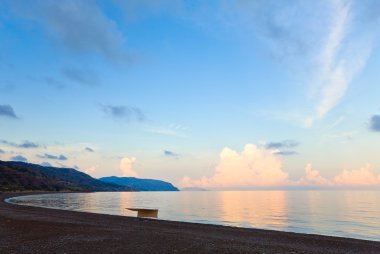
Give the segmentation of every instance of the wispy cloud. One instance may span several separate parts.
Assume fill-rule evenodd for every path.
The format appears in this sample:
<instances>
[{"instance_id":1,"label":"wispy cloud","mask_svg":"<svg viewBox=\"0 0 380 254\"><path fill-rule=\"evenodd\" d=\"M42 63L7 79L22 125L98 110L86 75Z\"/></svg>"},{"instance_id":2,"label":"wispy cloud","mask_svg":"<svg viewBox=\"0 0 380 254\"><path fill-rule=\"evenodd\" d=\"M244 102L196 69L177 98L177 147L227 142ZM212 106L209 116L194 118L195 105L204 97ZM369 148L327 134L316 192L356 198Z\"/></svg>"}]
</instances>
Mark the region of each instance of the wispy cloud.
<instances>
[{"instance_id":1,"label":"wispy cloud","mask_svg":"<svg viewBox=\"0 0 380 254\"><path fill-rule=\"evenodd\" d=\"M63 75L68 79L71 81L84 85L88 86L92 86L97 85L99 81L96 73L90 70L83 70L75 68L67 68L62 70Z\"/></svg>"},{"instance_id":2,"label":"wispy cloud","mask_svg":"<svg viewBox=\"0 0 380 254\"><path fill-rule=\"evenodd\" d=\"M84 150L88 152L95 152L95 150L89 147L85 147L85 149Z\"/></svg>"},{"instance_id":3,"label":"wispy cloud","mask_svg":"<svg viewBox=\"0 0 380 254\"><path fill-rule=\"evenodd\" d=\"M67 157L61 154L62 155L53 155L45 153L46 154L41 155L37 155L37 157L45 159L59 160L63 161L68 159Z\"/></svg>"},{"instance_id":4,"label":"wispy cloud","mask_svg":"<svg viewBox=\"0 0 380 254\"><path fill-rule=\"evenodd\" d=\"M5 140L1 140L0 142L8 146L19 148L27 148L25 149L34 148L38 148L42 146L40 145L30 141L26 140L19 144L12 142L7 141Z\"/></svg>"},{"instance_id":5,"label":"wispy cloud","mask_svg":"<svg viewBox=\"0 0 380 254\"><path fill-rule=\"evenodd\" d=\"M27 162L28 161L27 158L21 155L17 155L12 157L9 159L12 161Z\"/></svg>"},{"instance_id":6,"label":"wispy cloud","mask_svg":"<svg viewBox=\"0 0 380 254\"><path fill-rule=\"evenodd\" d=\"M347 131L343 132L335 133L325 135L325 138L335 141L339 140L346 141L352 140L357 133L357 131Z\"/></svg>"},{"instance_id":7,"label":"wispy cloud","mask_svg":"<svg viewBox=\"0 0 380 254\"><path fill-rule=\"evenodd\" d=\"M336 120L326 127L327 131L328 130L332 129L339 125L344 121L346 117L345 115L340 115L342 116L339 116Z\"/></svg>"},{"instance_id":8,"label":"wispy cloud","mask_svg":"<svg viewBox=\"0 0 380 254\"><path fill-rule=\"evenodd\" d=\"M376 132L380 132L380 115L375 115L371 117L370 122L370 128L371 130Z\"/></svg>"},{"instance_id":9,"label":"wispy cloud","mask_svg":"<svg viewBox=\"0 0 380 254\"><path fill-rule=\"evenodd\" d=\"M145 15L142 15L144 18L147 14L151 16L160 14L162 12L170 13L175 14L180 14L183 10L184 5L186 1L180 0L157 0L153 1L149 0L133 0L129 1L119 0L112 0L119 8L123 10L125 18L129 20L141 18L142 10Z\"/></svg>"},{"instance_id":10,"label":"wispy cloud","mask_svg":"<svg viewBox=\"0 0 380 254\"><path fill-rule=\"evenodd\" d=\"M319 92L320 94L320 98L317 107L317 117L322 118L335 106L345 93L350 81L352 74L352 70L347 69L345 56L343 55L343 44L350 27L351 17L351 6L350 2L338 0L340 1L331 1L333 6L332 10L333 18L330 26L330 30L323 49L320 60L320 83L316 85L321 87Z\"/></svg>"},{"instance_id":11,"label":"wispy cloud","mask_svg":"<svg viewBox=\"0 0 380 254\"><path fill-rule=\"evenodd\" d=\"M179 156L179 154L169 150L164 150L164 155L170 157L178 158Z\"/></svg>"},{"instance_id":12,"label":"wispy cloud","mask_svg":"<svg viewBox=\"0 0 380 254\"><path fill-rule=\"evenodd\" d=\"M101 105L101 109L106 115L118 120L123 120L127 122L133 121L142 122L146 121L147 118L141 109L137 107L132 106L116 105Z\"/></svg>"},{"instance_id":13,"label":"wispy cloud","mask_svg":"<svg viewBox=\"0 0 380 254\"><path fill-rule=\"evenodd\" d=\"M297 155L298 153L295 151L277 151L279 152L275 152L275 154L285 156Z\"/></svg>"},{"instance_id":14,"label":"wispy cloud","mask_svg":"<svg viewBox=\"0 0 380 254\"><path fill-rule=\"evenodd\" d=\"M223 19L227 25L247 36L252 35L265 41L265 45L274 57L289 70L296 74L307 86L304 92L309 91L309 101L313 106L310 112L300 112L303 116L303 126L308 127L312 126L316 120L324 118L331 110L337 106L344 97L350 85L356 77L360 75L367 62L372 50L372 39L377 31L378 23L372 22L379 17L373 14L380 9L372 0L367 1L345 0L304 2L306 1L291 1L285 2L268 0L260 1L241 1L227 4L228 8L224 9L225 14Z\"/></svg>"},{"instance_id":15,"label":"wispy cloud","mask_svg":"<svg viewBox=\"0 0 380 254\"><path fill-rule=\"evenodd\" d=\"M266 144L266 148L271 149L277 149L288 148L292 148L297 146L300 144L297 141L293 140L284 140L286 141L276 142L270 142Z\"/></svg>"},{"instance_id":16,"label":"wispy cloud","mask_svg":"<svg viewBox=\"0 0 380 254\"><path fill-rule=\"evenodd\" d=\"M300 143L294 140L283 140L285 141L277 142L270 142L265 145L265 148L274 150L274 153L278 155L285 156L289 156L298 154L296 151L290 150L289 149L297 147L299 144Z\"/></svg>"},{"instance_id":17,"label":"wispy cloud","mask_svg":"<svg viewBox=\"0 0 380 254\"><path fill-rule=\"evenodd\" d=\"M28 79L36 83L43 83L50 87L52 87L58 89L62 89L66 87L66 84L60 80L56 78L50 77L52 76L37 77L33 76L29 76Z\"/></svg>"},{"instance_id":18,"label":"wispy cloud","mask_svg":"<svg viewBox=\"0 0 380 254\"><path fill-rule=\"evenodd\" d=\"M0 154L4 154L6 152L4 150L0 149Z\"/></svg>"},{"instance_id":19,"label":"wispy cloud","mask_svg":"<svg viewBox=\"0 0 380 254\"><path fill-rule=\"evenodd\" d=\"M46 33L52 38L67 48L79 52L96 52L108 59L114 61L124 61L127 57L123 47L124 39L123 35L118 29L116 22L107 16L98 5L96 1L78 0L73 0L59 1L51 0L37 1L32 4L28 1L24 0L9 1L11 10L17 15L21 17L35 22L41 25Z\"/></svg>"},{"instance_id":20,"label":"wispy cloud","mask_svg":"<svg viewBox=\"0 0 380 254\"><path fill-rule=\"evenodd\" d=\"M182 131L177 129L173 129L169 127L161 126L155 125L157 126L150 125L152 126L148 126L144 127L144 129L145 131L157 134L172 137L185 138L188 136Z\"/></svg>"},{"instance_id":21,"label":"wispy cloud","mask_svg":"<svg viewBox=\"0 0 380 254\"><path fill-rule=\"evenodd\" d=\"M15 119L18 119L19 118L16 114L12 106L8 105L0 105L0 116L3 116Z\"/></svg>"}]
</instances>

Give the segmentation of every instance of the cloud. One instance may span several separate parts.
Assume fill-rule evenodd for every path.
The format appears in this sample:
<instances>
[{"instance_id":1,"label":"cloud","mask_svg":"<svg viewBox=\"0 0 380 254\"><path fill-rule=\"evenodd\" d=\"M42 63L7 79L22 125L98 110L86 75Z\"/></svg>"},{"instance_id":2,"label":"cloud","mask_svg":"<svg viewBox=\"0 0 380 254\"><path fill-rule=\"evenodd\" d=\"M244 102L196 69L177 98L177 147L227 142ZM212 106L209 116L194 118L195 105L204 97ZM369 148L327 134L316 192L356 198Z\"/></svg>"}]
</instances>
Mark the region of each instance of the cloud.
<instances>
[{"instance_id":1,"label":"cloud","mask_svg":"<svg viewBox=\"0 0 380 254\"><path fill-rule=\"evenodd\" d=\"M350 10L351 6L349 2L345 3L342 1L332 2L334 11L334 17L330 26L330 31L327 37L321 56L320 61L322 78L321 83L322 81L321 98L319 104L317 107L317 113L318 117L323 117L338 101L344 94L349 82L346 76L345 63L341 62L338 55L349 28L350 18Z\"/></svg>"},{"instance_id":2,"label":"cloud","mask_svg":"<svg viewBox=\"0 0 380 254\"><path fill-rule=\"evenodd\" d=\"M45 153L46 154L41 155L37 155L37 157L45 159L59 160L64 161L62 160L66 160L69 159L65 156L61 154L62 155L53 155Z\"/></svg>"},{"instance_id":3,"label":"cloud","mask_svg":"<svg viewBox=\"0 0 380 254\"><path fill-rule=\"evenodd\" d=\"M4 154L6 152L4 150L0 149L0 154Z\"/></svg>"},{"instance_id":4,"label":"cloud","mask_svg":"<svg viewBox=\"0 0 380 254\"><path fill-rule=\"evenodd\" d=\"M371 117L370 122L370 128L371 130L376 132L380 132L380 115L375 115Z\"/></svg>"},{"instance_id":5,"label":"cloud","mask_svg":"<svg viewBox=\"0 0 380 254\"><path fill-rule=\"evenodd\" d=\"M186 126L181 125L181 124L172 123L170 124L166 124L162 125L162 124L149 125L145 125L144 128L145 131L150 132L156 134L173 137L183 138L187 138L189 136L185 133L188 132L190 128Z\"/></svg>"},{"instance_id":6,"label":"cloud","mask_svg":"<svg viewBox=\"0 0 380 254\"><path fill-rule=\"evenodd\" d=\"M10 2L10 7L16 15L25 19L33 21L42 26L45 32L51 37L67 48L79 52L95 52L113 61L120 61L127 57L123 49L124 38L122 33L118 29L116 22L109 18L99 7L96 1L80 0L74 0L58 1L52 0L38 1L31 3L26 0L15 0Z\"/></svg>"},{"instance_id":7,"label":"cloud","mask_svg":"<svg viewBox=\"0 0 380 254\"><path fill-rule=\"evenodd\" d=\"M54 87L58 89L62 89L66 87L66 85L62 82L61 81L51 77L45 77L41 80L44 82L48 85L52 87Z\"/></svg>"},{"instance_id":8,"label":"cloud","mask_svg":"<svg viewBox=\"0 0 380 254\"><path fill-rule=\"evenodd\" d=\"M340 116L332 123L326 127L327 130L332 129L339 125L344 121L346 117L345 115L342 115Z\"/></svg>"},{"instance_id":9,"label":"cloud","mask_svg":"<svg viewBox=\"0 0 380 254\"><path fill-rule=\"evenodd\" d=\"M44 162L40 163L41 166L48 167L53 167L51 166L53 165L48 162Z\"/></svg>"},{"instance_id":10,"label":"cloud","mask_svg":"<svg viewBox=\"0 0 380 254\"><path fill-rule=\"evenodd\" d=\"M180 155L172 151L168 150L164 150L164 154L165 156L178 158L179 156Z\"/></svg>"},{"instance_id":11,"label":"cloud","mask_svg":"<svg viewBox=\"0 0 380 254\"><path fill-rule=\"evenodd\" d=\"M339 186L371 186L380 185L380 174L376 175L373 171L373 167L369 164L357 170L343 170L343 172L336 176L334 179L335 184Z\"/></svg>"},{"instance_id":12,"label":"cloud","mask_svg":"<svg viewBox=\"0 0 380 254\"><path fill-rule=\"evenodd\" d=\"M305 3L305 1L290 1L286 2L270 0L240 1L227 4L221 19L227 27L239 32L246 38L250 36L261 39L275 61L283 65L307 85L308 100L313 104L312 111L308 116L304 116L304 127L311 127L316 120L324 118L333 108L337 106L344 97L352 81L361 73L367 62L373 48L372 41L378 31L378 19L379 4L374 1L337 0L333 1L314 1Z\"/></svg>"},{"instance_id":13,"label":"cloud","mask_svg":"<svg viewBox=\"0 0 380 254\"><path fill-rule=\"evenodd\" d=\"M18 147L23 148L36 148L41 147L37 144L29 141L24 141L24 142L18 145Z\"/></svg>"},{"instance_id":14,"label":"cloud","mask_svg":"<svg viewBox=\"0 0 380 254\"><path fill-rule=\"evenodd\" d=\"M283 165L281 156L276 153L276 150L268 149L251 144L247 144L241 153L239 153L229 148L224 148L220 154L219 161L212 176L203 176L197 179L193 179L185 175L178 184L181 188L188 187L198 187L210 189L233 189L267 187L284 188L303 188L308 187L326 189L353 188L352 189L364 187L380 187L380 174L375 173L372 166L368 165L356 170L344 170L333 178L328 179L320 175L319 171L314 169L310 163L305 166L305 175L296 180L289 179L288 173L283 171Z\"/></svg>"},{"instance_id":15,"label":"cloud","mask_svg":"<svg viewBox=\"0 0 380 254\"><path fill-rule=\"evenodd\" d=\"M14 156L9 159L12 161L27 162L27 158L21 155L16 155L18 156Z\"/></svg>"},{"instance_id":16,"label":"cloud","mask_svg":"<svg viewBox=\"0 0 380 254\"><path fill-rule=\"evenodd\" d=\"M101 110L107 115L115 119L119 119L124 120L128 122L133 121L142 122L146 121L146 117L142 110L136 107L131 106L111 105L101 105Z\"/></svg>"},{"instance_id":17,"label":"cloud","mask_svg":"<svg viewBox=\"0 0 380 254\"><path fill-rule=\"evenodd\" d=\"M274 153L278 155L287 156L288 156L299 154L295 151L290 150L280 151L282 149L287 149L296 147L300 144L297 141L293 140L284 140L286 141L278 142L270 142L265 145L266 148L269 149L275 150Z\"/></svg>"},{"instance_id":18,"label":"cloud","mask_svg":"<svg viewBox=\"0 0 380 254\"><path fill-rule=\"evenodd\" d=\"M27 148L25 149L33 148L37 148L41 147L40 145L33 142L27 140L22 142L23 143L17 144L18 143L9 142L5 140L1 140L0 142L4 144L12 147L21 148Z\"/></svg>"},{"instance_id":19,"label":"cloud","mask_svg":"<svg viewBox=\"0 0 380 254\"><path fill-rule=\"evenodd\" d=\"M376 186L380 187L380 174L376 175L373 170L372 166L368 164L363 167L359 169L351 170L344 170L342 171L332 179L327 179L320 175L318 171L312 168L311 164L308 164L305 169L306 175L302 177L297 181L292 184L295 186L308 186L326 188L359 188L365 186L373 187Z\"/></svg>"},{"instance_id":20,"label":"cloud","mask_svg":"<svg viewBox=\"0 0 380 254\"><path fill-rule=\"evenodd\" d=\"M275 154L285 156L297 155L298 153L295 151L277 151L279 152L275 152Z\"/></svg>"},{"instance_id":21,"label":"cloud","mask_svg":"<svg viewBox=\"0 0 380 254\"><path fill-rule=\"evenodd\" d=\"M62 70L63 75L68 79L77 83L88 86L93 86L97 84L99 82L98 79L97 75L93 71L87 70L82 70L74 68L67 68Z\"/></svg>"},{"instance_id":22,"label":"cloud","mask_svg":"<svg viewBox=\"0 0 380 254\"><path fill-rule=\"evenodd\" d=\"M333 183L320 175L319 172L319 171L313 169L311 164L310 163L306 165L305 171L306 175L299 180L297 184L299 185L306 186L331 186Z\"/></svg>"},{"instance_id":23,"label":"cloud","mask_svg":"<svg viewBox=\"0 0 380 254\"><path fill-rule=\"evenodd\" d=\"M83 171L87 174L91 174L96 171L97 167L98 166L93 166L91 167L86 169Z\"/></svg>"},{"instance_id":24,"label":"cloud","mask_svg":"<svg viewBox=\"0 0 380 254\"><path fill-rule=\"evenodd\" d=\"M112 0L117 6L118 8L123 10L125 19L129 21L140 18L156 16L162 13L168 13L173 15L177 15L184 14L184 9L185 1L181 0L157 0L153 1L149 0L132 0L128 1L120 0Z\"/></svg>"},{"instance_id":25,"label":"cloud","mask_svg":"<svg viewBox=\"0 0 380 254\"><path fill-rule=\"evenodd\" d=\"M62 89L66 87L65 83L55 78L48 76L42 77L38 77L30 76L27 78L31 81L38 83L44 83L49 86L58 89Z\"/></svg>"},{"instance_id":26,"label":"cloud","mask_svg":"<svg viewBox=\"0 0 380 254\"><path fill-rule=\"evenodd\" d=\"M16 115L16 114L13 108L9 105L0 105L0 116L3 116L16 119L20 118Z\"/></svg>"},{"instance_id":27,"label":"cloud","mask_svg":"<svg viewBox=\"0 0 380 254\"><path fill-rule=\"evenodd\" d=\"M123 177L138 177L138 174L132 169L134 162L135 164L136 159L135 157L130 158L125 157L121 159L120 165L120 169Z\"/></svg>"},{"instance_id":28,"label":"cloud","mask_svg":"<svg viewBox=\"0 0 380 254\"><path fill-rule=\"evenodd\" d=\"M347 141L352 140L357 133L356 131L345 131L347 132L334 133L325 135L326 138L334 141L338 140Z\"/></svg>"},{"instance_id":29,"label":"cloud","mask_svg":"<svg viewBox=\"0 0 380 254\"><path fill-rule=\"evenodd\" d=\"M95 152L95 150L89 147L87 147L83 150L90 152Z\"/></svg>"},{"instance_id":30,"label":"cloud","mask_svg":"<svg viewBox=\"0 0 380 254\"><path fill-rule=\"evenodd\" d=\"M278 142L271 142L267 144L266 143L266 148L269 149L277 149L288 148L292 148L297 146L300 144L296 141L292 140L284 140L286 141Z\"/></svg>"},{"instance_id":31,"label":"cloud","mask_svg":"<svg viewBox=\"0 0 380 254\"><path fill-rule=\"evenodd\" d=\"M282 161L280 156L274 154L273 150L264 148L260 148L252 144L247 144L241 153L239 153L229 148L224 148L220 154L219 162L212 177L203 177L197 180L193 180L186 176L182 180L180 184L183 188L184 187L224 188L235 187L246 187L269 186L286 185L288 182L288 174L282 170Z\"/></svg>"}]
</instances>

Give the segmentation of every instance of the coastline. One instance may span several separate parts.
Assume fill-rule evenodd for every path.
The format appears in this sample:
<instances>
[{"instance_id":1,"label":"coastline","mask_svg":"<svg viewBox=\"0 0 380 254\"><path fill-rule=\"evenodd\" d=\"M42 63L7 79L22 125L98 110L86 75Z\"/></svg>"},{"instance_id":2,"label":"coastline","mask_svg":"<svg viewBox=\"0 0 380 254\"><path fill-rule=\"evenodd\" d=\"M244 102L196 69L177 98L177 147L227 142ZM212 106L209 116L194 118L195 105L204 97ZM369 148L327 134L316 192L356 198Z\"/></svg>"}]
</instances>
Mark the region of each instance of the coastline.
<instances>
[{"instance_id":1,"label":"coastline","mask_svg":"<svg viewBox=\"0 0 380 254\"><path fill-rule=\"evenodd\" d=\"M90 213L16 205L4 202L6 198L25 195L41 194L47 192L19 192L15 193L0 193L0 253L321 253L325 254L334 253L380 253L380 242L328 236L284 232L269 230L242 228L194 223L144 219L130 217Z\"/></svg>"}]
</instances>

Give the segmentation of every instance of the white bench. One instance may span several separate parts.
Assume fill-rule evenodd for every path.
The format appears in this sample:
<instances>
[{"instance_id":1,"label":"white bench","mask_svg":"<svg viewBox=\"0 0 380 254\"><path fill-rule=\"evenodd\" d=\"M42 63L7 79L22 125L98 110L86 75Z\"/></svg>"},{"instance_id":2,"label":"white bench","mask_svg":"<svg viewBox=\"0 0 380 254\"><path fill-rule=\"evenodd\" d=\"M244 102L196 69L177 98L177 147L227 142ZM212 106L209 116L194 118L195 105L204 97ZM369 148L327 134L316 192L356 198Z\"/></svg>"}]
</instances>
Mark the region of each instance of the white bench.
<instances>
[{"instance_id":1,"label":"white bench","mask_svg":"<svg viewBox=\"0 0 380 254\"><path fill-rule=\"evenodd\" d=\"M153 218L157 218L158 216L158 209L154 209L138 208L125 208L131 211L136 211L137 213L137 217L143 218L144 217Z\"/></svg>"}]
</instances>

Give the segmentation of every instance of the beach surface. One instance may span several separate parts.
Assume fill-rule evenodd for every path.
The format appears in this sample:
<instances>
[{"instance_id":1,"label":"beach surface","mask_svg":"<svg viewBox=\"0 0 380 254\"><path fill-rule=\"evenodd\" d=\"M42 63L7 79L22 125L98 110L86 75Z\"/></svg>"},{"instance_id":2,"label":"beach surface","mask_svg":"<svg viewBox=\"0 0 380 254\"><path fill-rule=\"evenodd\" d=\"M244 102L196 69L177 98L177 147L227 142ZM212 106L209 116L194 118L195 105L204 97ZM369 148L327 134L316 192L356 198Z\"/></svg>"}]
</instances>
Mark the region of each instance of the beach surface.
<instances>
[{"instance_id":1,"label":"beach surface","mask_svg":"<svg viewBox=\"0 0 380 254\"><path fill-rule=\"evenodd\" d=\"M15 205L4 202L4 199L14 196L29 194L27 193L1 193L0 198L0 253L154 253L294 253L319 253L323 254L336 253L380 253L380 242L335 237L283 232L268 230L252 229L190 223L146 219L109 215L78 212Z\"/></svg>"}]
</instances>

